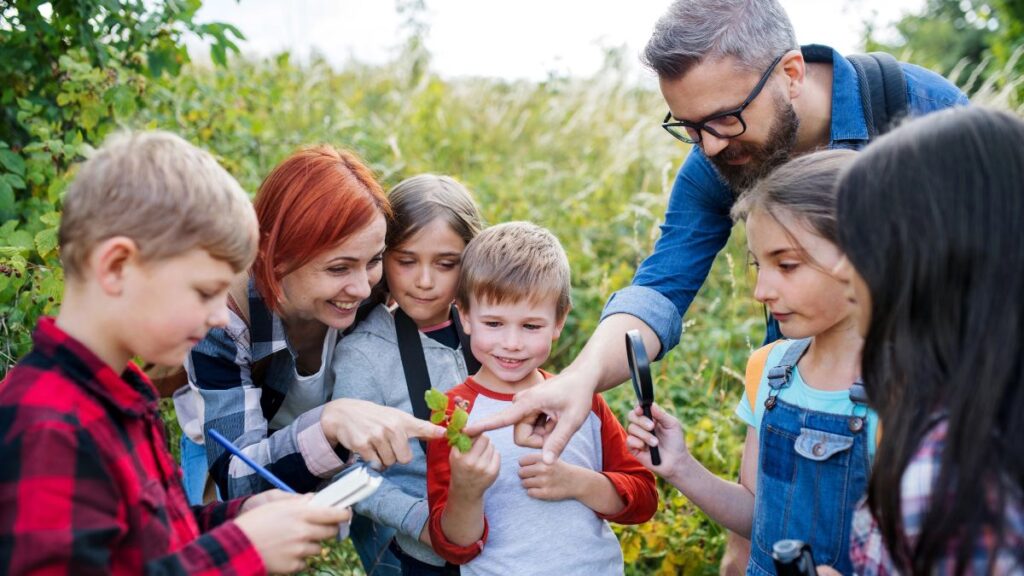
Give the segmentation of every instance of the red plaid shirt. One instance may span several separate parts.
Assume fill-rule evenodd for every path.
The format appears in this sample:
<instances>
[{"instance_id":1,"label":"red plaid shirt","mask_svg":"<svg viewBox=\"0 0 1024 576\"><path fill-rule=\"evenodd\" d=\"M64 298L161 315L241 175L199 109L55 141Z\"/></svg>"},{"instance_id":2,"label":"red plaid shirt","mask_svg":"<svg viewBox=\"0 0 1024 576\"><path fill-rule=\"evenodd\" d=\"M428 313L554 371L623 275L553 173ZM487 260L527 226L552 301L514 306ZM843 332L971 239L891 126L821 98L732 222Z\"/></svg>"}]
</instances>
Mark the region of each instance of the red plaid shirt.
<instances>
[{"instance_id":1,"label":"red plaid shirt","mask_svg":"<svg viewBox=\"0 0 1024 576\"><path fill-rule=\"evenodd\" d=\"M51 319L42 319L34 334L34 349L0 382L0 573L5 574L213 574L265 574L261 557L241 530L229 519L237 515L243 500L189 509L180 480L180 471L168 451L154 387L133 364L120 376L84 346L60 330Z\"/></svg>"}]
</instances>

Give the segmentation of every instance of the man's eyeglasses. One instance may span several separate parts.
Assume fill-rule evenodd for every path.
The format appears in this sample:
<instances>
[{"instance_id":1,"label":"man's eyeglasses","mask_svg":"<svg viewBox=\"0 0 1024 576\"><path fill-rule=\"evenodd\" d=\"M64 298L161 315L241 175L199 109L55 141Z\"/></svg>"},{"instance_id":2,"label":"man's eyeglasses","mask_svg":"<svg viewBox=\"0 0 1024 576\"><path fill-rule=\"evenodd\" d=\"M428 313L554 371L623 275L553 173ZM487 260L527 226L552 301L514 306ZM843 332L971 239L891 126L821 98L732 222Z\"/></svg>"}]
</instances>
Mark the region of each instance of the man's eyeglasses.
<instances>
[{"instance_id":1,"label":"man's eyeglasses","mask_svg":"<svg viewBox=\"0 0 1024 576\"><path fill-rule=\"evenodd\" d=\"M699 122L692 122L684 120L673 121L671 110L665 117L661 126L677 139L689 144L699 144L702 139L702 132L706 132L718 138L734 138L743 134L746 130L747 126L741 115L748 105L759 95L774 69L785 55L784 53L775 59L763 74L759 81L741 105L734 109L715 114Z\"/></svg>"}]
</instances>

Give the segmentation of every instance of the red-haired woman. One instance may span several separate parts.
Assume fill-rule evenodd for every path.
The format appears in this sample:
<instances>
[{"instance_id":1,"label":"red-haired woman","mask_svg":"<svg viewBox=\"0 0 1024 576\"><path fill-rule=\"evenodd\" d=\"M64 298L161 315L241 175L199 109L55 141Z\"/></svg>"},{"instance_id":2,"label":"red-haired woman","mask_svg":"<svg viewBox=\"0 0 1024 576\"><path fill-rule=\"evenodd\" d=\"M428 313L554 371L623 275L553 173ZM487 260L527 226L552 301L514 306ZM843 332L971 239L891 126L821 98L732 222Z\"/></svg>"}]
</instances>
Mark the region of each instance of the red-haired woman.
<instances>
[{"instance_id":1,"label":"red-haired woman","mask_svg":"<svg viewBox=\"0 0 1024 576\"><path fill-rule=\"evenodd\" d=\"M260 229L259 252L252 269L231 290L229 322L225 328L215 328L192 350L186 363L190 387L175 395L181 424L193 452L212 428L234 442L245 454L301 493L311 491L342 469L352 452L385 465L410 459L409 438L439 436L444 430L397 410L362 401L347 399L329 401L333 389L331 359L338 337L355 322L357 309L380 278L389 205L382 189L362 162L352 153L326 146L302 149L280 163L263 182L254 201ZM214 442L206 442L203 468L185 466L191 501L202 499L201 489L195 490L196 475L201 487L206 467L224 499L261 492L272 487L248 466ZM183 452L183 465L190 456Z\"/></svg>"}]
</instances>

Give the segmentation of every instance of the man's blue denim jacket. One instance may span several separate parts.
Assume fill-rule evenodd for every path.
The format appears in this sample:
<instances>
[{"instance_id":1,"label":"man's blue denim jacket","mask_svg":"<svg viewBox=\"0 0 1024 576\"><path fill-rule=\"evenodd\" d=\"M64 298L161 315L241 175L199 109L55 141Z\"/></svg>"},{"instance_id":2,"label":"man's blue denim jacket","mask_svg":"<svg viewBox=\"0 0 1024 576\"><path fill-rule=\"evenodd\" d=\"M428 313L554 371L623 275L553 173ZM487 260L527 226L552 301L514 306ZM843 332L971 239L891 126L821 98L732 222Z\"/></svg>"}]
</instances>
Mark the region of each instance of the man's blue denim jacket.
<instances>
[{"instance_id":1,"label":"man's blue denim jacket","mask_svg":"<svg viewBox=\"0 0 1024 576\"><path fill-rule=\"evenodd\" d=\"M631 285L613 294L603 310L602 319L613 314L626 313L639 318L654 330L662 343L659 358L678 344L682 328L682 317L706 279L716 255L726 244L732 228L730 211L735 199L733 192L719 177L717 172L699 147L694 147L678 172L671 194L660 236L651 255L640 264ZM858 78L852 65L836 51L825 46L810 45L801 47L807 61L832 61L834 67L830 148L860 149L868 143L869 131L862 108ZM961 91L940 75L915 65L900 63L906 77L910 116L918 116L946 108L968 104L968 99Z\"/></svg>"}]
</instances>

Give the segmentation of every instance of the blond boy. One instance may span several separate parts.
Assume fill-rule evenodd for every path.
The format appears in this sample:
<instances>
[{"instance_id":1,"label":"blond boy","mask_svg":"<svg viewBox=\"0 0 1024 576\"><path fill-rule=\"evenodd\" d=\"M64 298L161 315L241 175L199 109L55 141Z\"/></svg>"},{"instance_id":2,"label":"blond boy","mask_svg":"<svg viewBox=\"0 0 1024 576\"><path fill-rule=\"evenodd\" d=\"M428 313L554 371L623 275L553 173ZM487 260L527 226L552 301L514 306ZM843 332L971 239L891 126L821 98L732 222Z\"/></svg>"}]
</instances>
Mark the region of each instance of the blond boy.
<instances>
[{"instance_id":1,"label":"blond boy","mask_svg":"<svg viewBox=\"0 0 1024 576\"><path fill-rule=\"evenodd\" d=\"M226 294L232 278L251 263L256 251L256 216L244 192L211 156L171 134L155 132L116 135L80 168L65 198L59 235L66 280L62 307L56 319L42 318L33 334L34 346L0 385L0 570L6 573L183 574L256 574L300 570L305 556L319 551L318 540L334 535L338 523L348 520L348 510L311 508L304 498L276 492L190 510L186 503L177 466L168 451L154 387L131 360L137 356L154 363L176 366L209 329L227 321Z\"/></svg>"},{"instance_id":2,"label":"blond boy","mask_svg":"<svg viewBox=\"0 0 1024 576\"><path fill-rule=\"evenodd\" d=\"M428 497L431 511L429 526L433 548L448 561L460 565L463 576L477 574L622 574L622 551L606 520L622 523L644 523L654 514L658 502L653 478L626 449L624 431L602 398L595 395L586 424L571 440L561 459L547 466L538 450L515 445L511 426L477 436L466 454L449 448L444 439L431 442L428 452ZM548 231L529 223L513 222L486 229L468 245L463 255L457 299L474 356L483 364L479 372L448 392L450 410L460 404L467 407L470 422L508 408L515 394L533 387L552 375L540 370L565 324L571 305L569 264L559 241Z\"/></svg>"}]
</instances>

